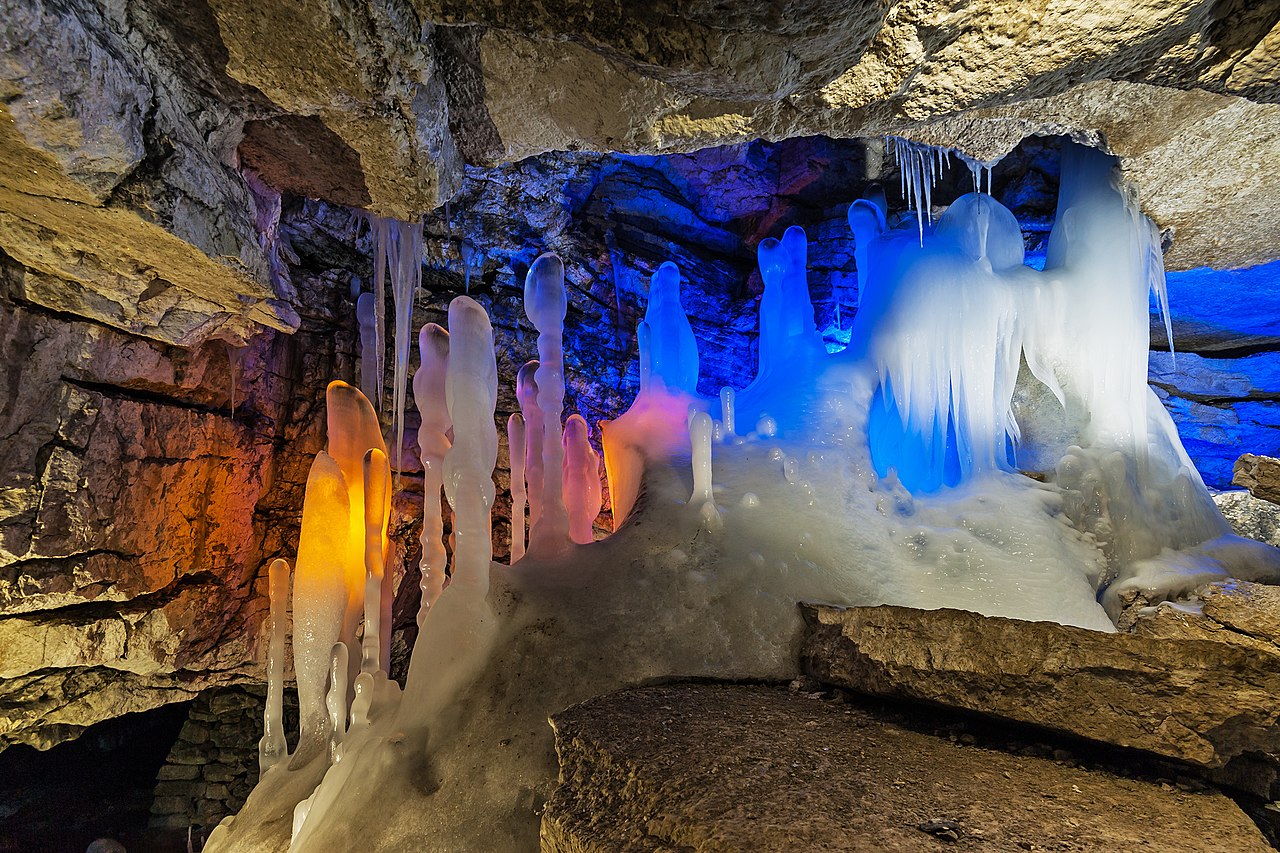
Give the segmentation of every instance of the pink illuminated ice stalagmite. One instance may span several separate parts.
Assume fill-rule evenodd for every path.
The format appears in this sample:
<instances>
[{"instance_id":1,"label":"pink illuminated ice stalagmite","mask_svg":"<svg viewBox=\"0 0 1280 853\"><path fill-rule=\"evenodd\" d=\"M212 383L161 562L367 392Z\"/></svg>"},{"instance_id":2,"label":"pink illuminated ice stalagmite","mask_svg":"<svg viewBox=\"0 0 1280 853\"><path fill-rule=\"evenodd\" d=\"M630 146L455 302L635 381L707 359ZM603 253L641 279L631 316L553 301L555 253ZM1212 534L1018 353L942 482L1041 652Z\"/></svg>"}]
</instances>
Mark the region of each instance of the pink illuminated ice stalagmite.
<instances>
[{"instance_id":1,"label":"pink illuminated ice stalagmite","mask_svg":"<svg viewBox=\"0 0 1280 853\"><path fill-rule=\"evenodd\" d=\"M563 323L567 309L567 297L564 285L564 269L560 257L547 252L534 261L526 278L524 297L526 315L538 331L539 366L536 371L537 401L542 417L542 464L544 472L554 472L562 469L563 455L561 419L564 395L563 356ZM530 554L551 555L561 552L570 544L568 516L564 503L560 478L544 473L539 517L532 525L529 547Z\"/></svg>"},{"instance_id":2,"label":"pink illuminated ice stalagmite","mask_svg":"<svg viewBox=\"0 0 1280 853\"><path fill-rule=\"evenodd\" d=\"M600 457L590 445L588 424L580 414L573 414L566 421L563 440L564 456L562 484L565 503L569 519L569 529L572 540L578 544L587 544L594 541L593 524L602 507L602 493L599 473Z\"/></svg>"},{"instance_id":3,"label":"pink illuminated ice stalagmite","mask_svg":"<svg viewBox=\"0 0 1280 853\"><path fill-rule=\"evenodd\" d=\"M524 554L526 542L525 515L526 505L525 470L525 456L527 452L525 420L520 413L512 413L507 422L507 432L510 463L510 490L512 499L511 520L510 563L514 565Z\"/></svg>"},{"instance_id":4,"label":"pink illuminated ice stalagmite","mask_svg":"<svg viewBox=\"0 0 1280 853\"><path fill-rule=\"evenodd\" d=\"M327 452L320 452L313 461L306 486L293 593L293 650L298 691L301 737L291 766L299 767L313 759L326 748L329 728L325 699L332 650L339 641L348 603L347 566L350 505L347 486L338 463Z\"/></svg>"},{"instance_id":5,"label":"pink illuminated ice stalagmite","mask_svg":"<svg viewBox=\"0 0 1280 853\"><path fill-rule=\"evenodd\" d=\"M530 529L537 524L541 514L543 495L543 416L538 404L538 388L536 376L540 363L535 359L528 362L519 369L517 377L517 396L525 426L525 453L524 470L527 487Z\"/></svg>"},{"instance_id":6,"label":"pink illuminated ice stalagmite","mask_svg":"<svg viewBox=\"0 0 1280 853\"><path fill-rule=\"evenodd\" d=\"M430 323L423 326L419 335L420 365L413 378L413 393L421 420L418 439L424 474L424 516L422 534L421 582L422 598L418 618L419 629L430 607L438 598L444 587L447 553L443 544L443 522L441 500L444 459L451 445L449 433L452 428L445 392L450 342L449 332L435 323Z\"/></svg>"}]
</instances>

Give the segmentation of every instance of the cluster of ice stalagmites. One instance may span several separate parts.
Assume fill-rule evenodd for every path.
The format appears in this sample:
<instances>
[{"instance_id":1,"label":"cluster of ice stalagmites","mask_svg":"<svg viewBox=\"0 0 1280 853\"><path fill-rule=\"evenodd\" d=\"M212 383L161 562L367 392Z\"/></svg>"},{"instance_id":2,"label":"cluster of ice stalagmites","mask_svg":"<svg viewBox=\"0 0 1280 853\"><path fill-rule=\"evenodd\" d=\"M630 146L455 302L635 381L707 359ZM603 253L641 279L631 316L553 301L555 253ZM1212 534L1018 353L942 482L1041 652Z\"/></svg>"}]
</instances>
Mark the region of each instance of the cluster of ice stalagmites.
<instances>
[{"instance_id":1,"label":"cluster of ice stalagmites","mask_svg":"<svg viewBox=\"0 0 1280 853\"><path fill-rule=\"evenodd\" d=\"M1146 390L1147 293L1163 293L1148 222L1112 184L1110 159L1072 147L1064 157L1059 212L1044 273L1025 267L1016 220L988 194L965 195L934 222L926 186L946 157L906 147L905 195L916 201L918 220L890 229L883 193L872 193L849 208L859 267L860 305L848 350L829 357L816 332L807 290L805 235L798 227L759 246L762 279L759 370L751 383L708 400L697 393L698 352L679 300L679 270L664 264L652 278L650 307L639 329L641 390L630 410L602 427L615 535L586 546L600 504L598 466L585 421L573 415L562 428L564 284L559 258L539 257L525 284L526 312L538 331L538 358L520 370L516 390L522 412L508 422L513 482L513 567L491 563L496 377L490 324L479 304L460 296L450 308L450 331L426 326L414 385L425 485L422 625L403 696L382 672L388 588L376 540L387 470L371 407L341 382L331 388L330 451L318 456L308 488L294 597L294 645L304 737L291 761L280 760L279 707L269 707L262 753L266 775L241 814L211 839L210 849L536 849L538 809L556 778L546 714L608 690L663 676L781 678L795 673L796 600L959 608L1113 630L1099 597L1113 610L1135 594L1154 601L1219 576L1280 579L1277 551L1229 536L1166 415ZM456 547L447 585L439 499L442 487L454 512ZM367 638L359 667L346 663L362 599ZM528 552L517 558L524 542L523 495L532 525ZM1019 474L1033 459L1042 482Z\"/></svg>"}]
</instances>

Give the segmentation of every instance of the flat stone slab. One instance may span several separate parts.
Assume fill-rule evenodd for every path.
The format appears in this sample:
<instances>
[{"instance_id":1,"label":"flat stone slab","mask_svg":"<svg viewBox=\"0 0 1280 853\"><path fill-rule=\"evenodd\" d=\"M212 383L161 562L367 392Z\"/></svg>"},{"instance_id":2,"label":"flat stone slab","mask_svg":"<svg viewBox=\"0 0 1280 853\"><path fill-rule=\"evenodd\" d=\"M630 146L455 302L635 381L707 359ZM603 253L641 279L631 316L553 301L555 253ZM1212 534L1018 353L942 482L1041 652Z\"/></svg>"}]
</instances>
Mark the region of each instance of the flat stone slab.
<instances>
[{"instance_id":1,"label":"flat stone slab","mask_svg":"<svg viewBox=\"0 0 1280 853\"><path fill-rule=\"evenodd\" d=\"M1274 763L1280 752L1280 649L1269 634L1277 624L1269 608L1280 608L1277 589L1229 581L1206 589L1204 614L1180 614L1166 606L1140 621L1133 634L1108 634L1055 624L988 617L964 611L892 607L840 608L804 605L808 628L801 655L804 670L822 682L870 694L928 701L1001 717L1120 746L1137 748L1211 768L1221 768L1240 756L1263 757Z\"/></svg>"},{"instance_id":2,"label":"flat stone slab","mask_svg":"<svg viewBox=\"0 0 1280 853\"><path fill-rule=\"evenodd\" d=\"M621 851L876 851L1165 850L1246 853L1271 849L1259 831L1233 801L1214 791L1196 792L959 743L899 726L865 710L768 687L684 684L629 690L586 701L552 717L561 769L560 785L546 807L541 826L541 849L547 853L617 853Z\"/></svg>"}]
</instances>

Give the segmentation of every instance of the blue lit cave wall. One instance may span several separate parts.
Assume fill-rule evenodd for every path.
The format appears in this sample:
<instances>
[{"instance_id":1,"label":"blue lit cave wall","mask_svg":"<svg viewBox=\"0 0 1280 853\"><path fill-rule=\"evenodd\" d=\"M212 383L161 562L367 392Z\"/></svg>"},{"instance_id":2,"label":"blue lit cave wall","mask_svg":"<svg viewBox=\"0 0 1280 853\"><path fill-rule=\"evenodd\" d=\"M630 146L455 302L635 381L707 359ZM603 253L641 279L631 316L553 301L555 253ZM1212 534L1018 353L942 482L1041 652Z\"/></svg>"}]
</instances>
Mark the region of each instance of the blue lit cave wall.
<instances>
[{"instance_id":1,"label":"blue lit cave wall","mask_svg":"<svg viewBox=\"0 0 1280 853\"><path fill-rule=\"evenodd\" d=\"M580 411L593 426L627 407L638 386L634 326L644 310L649 277L661 262L672 259L683 273L682 299L698 338L702 363L700 392L713 396L722 385L744 386L756 369L756 306L763 290L754 255L759 241L800 224L809 234L809 283L818 325L833 350L846 340L858 296L852 242L845 218L847 207L874 181L884 185L895 213L906 216L896 165L881 141L809 138L708 149L687 155L641 156L556 153L493 169L469 169L462 192L426 219L425 293L414 322L443 321L448 300L465 289L486 306L494 320L502 382L498 408L501 419L516 409L512 378L519 365L535 354L535 336L522 311L523 274L539 252L554 250L564 257L571 298L566 330L568 411ZM1280 420L1270 404L1280 394L1278 265L1242 271L1173 273L1169 276L1177 358L1168 356L1162 324L1153 321L1152 378L1210 486L1229 488L1232 462L1241 452L1280 452ZM992 192L1020 219L1031 265L1040 266L1056 200L1059 141L1053 138L1028 138L995 168ZM933 198L940 207L973 187L969 170L957 161L941 178ZM500 551L507 536L502 530L494 538Z\"/></svg>"}]
</instances>

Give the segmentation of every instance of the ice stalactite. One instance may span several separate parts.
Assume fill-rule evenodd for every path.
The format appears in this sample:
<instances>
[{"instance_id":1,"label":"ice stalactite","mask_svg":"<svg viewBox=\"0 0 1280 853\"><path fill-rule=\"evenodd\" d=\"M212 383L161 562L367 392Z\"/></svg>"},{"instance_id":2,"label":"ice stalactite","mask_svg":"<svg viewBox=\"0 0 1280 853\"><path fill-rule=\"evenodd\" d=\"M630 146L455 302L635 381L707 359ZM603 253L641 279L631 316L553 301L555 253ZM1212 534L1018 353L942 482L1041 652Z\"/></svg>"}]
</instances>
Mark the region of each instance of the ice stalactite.
<instances>
[{"instance_id":1,"label":"ice stalactite","mask_svg":"<svg viewBox=\"0 0 1280 853\"><path fill-rule=\"evenodd\" d=\"M356 310L361 349L360 368L360 389L375 407L380 399L383 376L381 372L380 338L377 330L376 299L373 293L360 293L357 299Z\"/></svg>"},{"instance_id":2,"label":"ice stalactite","mask_svg":"<svg viewBox=\"0 0 1280 853\"><path fill-rule=\"evenodd\" d=\"M568 518L563 499L561 480L553 473L562 470L563 455L561 418L564 395L563 354L563 324L567 308L563 263L555 254L542 254L531 267L525 281L525 312L538 332L538 366L536 371L537 401L542 423L542 485L538 517L530 530L529 553L547 556L563 551L570 543Z\"/></svg>"},{"instance_id":3,"label":"ice stalactite","mask_svg":"<svg viewBox=\"0 0 1280 853\"><path fill-rule=\"evenodd\" d=\"M301 735L291 766L297 768L328 749L329 725L325 701L331 652L343 633L349 596L347 569L350 501L342 470L331 455L321 451L313 462L306 486L293 592L293 650L298 693Z\"/></svg>"},{"instance_id":4,"label":"ice stalactite","mask_svg":"<svg viewBox=\"0 0 1280 853\"><path fill-rule=\"evenodd\" d=\"M287 618L290 578L290 570L287 560L277 558L271 562L268 571L270 610L268 661L267 665L268 689L264 717L264 734L259 743L259 763L260 773L265 773L272 767L288 757L283 721L283 700L285 669Z\"/></svg>"},{"instance_id":5,"label":"ice stalactite","mask_svg":"<svg viewBox=\"0 0 1280 853\"><path fill-rule=\"evenodd\" d=\"M926 223L932 225L932 191L942 167L950 164L950 151L900 138L894 137L892 141L900 173L902 195L916 211L919 239L923 245Z\"/></svg>"},{"instance_id":6,"label":"ice stalactite","mask_svg":"<svg viewBox=\"0 0 1280 853\"><path fill-rule=\"evenodd\" d=\"M526 542L526 514L525 457L527 452L525 420L520 413L513 413L507 420L507 433L510 464L510 478L512 502L511 516L510 561L513 565L524 555Z\"/></svg>"},{"instance_id":7,"label":"ice stalactite","mask_svg":"<svg viewBox=\"0 0 1280 853\"><path fill-rule=\"evenodd\" d=\"M407 378L411 341L411 322L414 299L421 285L423 242L422 224L402 222L398 220L377 218L375 222L377 239L375 250L375 268L380 272L384 265L389 272L394 306L393 353L393 395L391 419L391 433L394 437L393 467L398 480L403 442L404 410L406 402ZM385 318L385 307L381 315Z\"/></svg>"},{"instance_id":8,"label":"ice stalactite","mask_svg":"<svg viewBox=\"0 0 1280 853\"><path fill-rule=\"evenodd\" d=\"M600 480L600 458L590 445L588 424L580 414L573 414L567 420L564 431L564 459L562 485L564 497L569 519L569 531L571 539L578 544L586 544L594 541L593 524L602 507L602 492Z\"/></svg>"},{"instance_id":9,"label":"ice stalactite","mask_svg":"<svg viewBox=\"0 0 1280 853\"><path fill-rule=\"evenodd\" d=\"M421 418L418 436L424 479L424 507L421 540L421 600L418 623L420 630L432 604L436 601L444 588L447 554L443 542L443 521L441 500L444 459L451 446L450 434L452 427L446 400L446 380L449 356L449 333L437 324L423 325L419 335L420 365L413 378L414 399Z\"/></svg>"},{"instance_id":10,"label":"ice stalactite","mask_svg":"<svg viewBox=\"0 0 1280 853\"><path fill-rule=\"evenodd\" d=\"M525 427L525 472L529 510L530 531L540 518L543 502L544 465L543 460L544 443L543 439L544 419L539 403L539 391L537 381L537 372L540 366L538 360L530 360L518 370L516 393Z\"/></svg>"},{"instance_id":11,"label":"ice stalactite","mask_svg":"<svg viewBox=\"0 0 1280 853\"><path fill-rule=\"evenodd\" d=\"M642 385L647 388L654 376L658 377L668 390L696 395L699 370L699 360L697 342L680 300L680 271L674 263L664 262L651 278L648 303L645 316L645 332L640 338L642 373Z\"/></svg>"}]
</instances>

